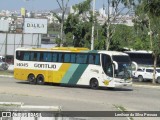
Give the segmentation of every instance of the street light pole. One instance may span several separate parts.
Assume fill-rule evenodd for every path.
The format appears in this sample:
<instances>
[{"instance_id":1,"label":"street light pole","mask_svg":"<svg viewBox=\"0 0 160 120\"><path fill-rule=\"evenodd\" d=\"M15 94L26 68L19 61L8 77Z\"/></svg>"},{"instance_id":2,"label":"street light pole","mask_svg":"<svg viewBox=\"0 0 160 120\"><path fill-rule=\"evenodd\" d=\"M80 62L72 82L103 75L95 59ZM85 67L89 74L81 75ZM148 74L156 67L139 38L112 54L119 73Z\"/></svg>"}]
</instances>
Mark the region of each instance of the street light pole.
<instances>
[{"instance_id":1,"label":"street light pole","mask_svg":"<svg viewBox=\"0 0 160 120\"><path fill-rule=\"evenodd\" d=\"M91 44L91 50L94 50L94 28L95 22L94 18L95 14L95 0L93 0L93 18L92 27L92 31Z\"/></svg>"}]
</instances>

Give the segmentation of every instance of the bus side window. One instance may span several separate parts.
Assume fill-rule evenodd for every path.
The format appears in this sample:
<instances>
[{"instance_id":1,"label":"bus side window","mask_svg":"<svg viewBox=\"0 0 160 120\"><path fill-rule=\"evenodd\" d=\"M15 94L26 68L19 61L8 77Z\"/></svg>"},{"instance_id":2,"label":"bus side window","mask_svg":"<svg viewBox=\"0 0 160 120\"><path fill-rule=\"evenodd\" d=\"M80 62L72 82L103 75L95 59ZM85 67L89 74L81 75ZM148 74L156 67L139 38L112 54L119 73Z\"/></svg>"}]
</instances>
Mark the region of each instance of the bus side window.
<instances>
[{"instance_id":1,"label":"bus side window","mask_svg":"<svg viewBox=\"0 0 160 120\"><path fill-rule=\"evenodd\" d=\"M76 61L76 63L81 64L86 64L87 62L87 54L77 54Z\"/></svg>"},{"instance_id":2,"label":"bus side window","mask_svg":"<svg viewBox=\"0 0 160 120\"><path fill-rule=\"evenodd\" d=\"M31 61L37 61L37 53L35 52L31 52Z\"/></svg>"},{"instance_id":3,"label":"bus side window","mask_svg":"<svg viewBox=\"0 0 160 120\"><path fill-rule=\"evenodd\" d=\"M63 62L64 56L62 53L59 53L58 62Z\"/></svg>"},{"instance_id":4,"label":"bus side window","mask_svg":"<svg viewBox=\"0 0 160 120\"><path fill-rule=\"evenodd\" d=\"M52 62L57 62L58 55L56 54L58 53L53 53L52 56Z\"/></svg>"},{"instance_id":5,"label":"bus side window","mask_svg":"<svg viewBox=\"0 0 160 120\"><path fill-rule=\"evenodd\" d=\"M37 61L40 61L41 59L41 55L39 51L37 54Z\"/></svg>"},{"instance_id":6,"label":"bus side window","mask_svg":"<svg viewBox=\"0 0 160 120\"><path fill-rule=\"evenodd\" d=\"M96 65L100 65L100 55L96 55L95 62Z\"/></svg>"},{"instance_id":7,"label":"bus side window","mask_svg":"<svg viewBox=\"0 0 160 120\"><path fill-rule=\"evenodd\" d=\"M69 63L71 62L70 58L71 60L71 55L69 53L65 53L67 54L64 54L64 62Z\"/></svg>"},{"instance_id":8,"label":"bus side window","mask_svg":"<svg viewBox=\"0 0 160 120\"><path fill-rule=\"evenodd\" d=\"M24 52L24 55L23 60L25 61L29 61L30 59L30 52Z\"/></svg>"},{"instance_id":9,"label":"bus side window","mask_svg":"<svg viewBox=\"0 0 160 120\"><path fill-rule=\"evenodd\" d=\"M89 57L89 64L93 64L98 65L100 64L100 59L99 55L94 54L90 54Z\"/></svg>"},{"instance_id":10,"label":"bus side window","mask_svg":"<svg viewBox=\"0 0 160 120\"><path fill-rule=\"evenodd\" d=\"M76 61L76 54L71 54L71 63L75 63Z\"/></svg>"},{"instance_id":11,"label":"bus side window","mask_svg":"<svg viewBox=\"0 0 160 120\"><path fill-rule=\"evenodd\" d=\"M47 53L47 62L51 62L52 60L52 53Z\"/></svg>"},{"instance_id":12,"label":"bus side window","mask_svg":"<svg viewBox=\"0 0 160 120\"><path fill-rule=\"evenodd\" d=\"M89 64L94 64L95 62L95 57L92 53L90 56L89 54Z\"/></svg>"},{"instance_id":13,"label":"bus side window","mask_svg":"<svg viewBox=\"0 0 160 120\"><path fill-rule=\"evenodd\" d=\"M102 54L102 65L103 69L106 74L107 75L111 77L113 77L113 71L111 59L109 55Z\"/></svg>"},{"instance_id":14,"label":"bus side window","mask_svg":"<svg viewBox=\"0 0 160 120\"><path fill-rule=\"evenodd\" d=\"M22 51L16 51L16 59L21 60L23 60L24 54L24 52Z\"/></svg>"},{"instance_id":15,"label":"bus side window","mask_svg":"<svg viewBox=\"0 0 160 120\"><path fill-rule=\"evenodd\" d=\"M43 61L47 62L51 62L52 60L52 54L48 52L47 52L43 54Z\"/></svg>"}]
</instances>

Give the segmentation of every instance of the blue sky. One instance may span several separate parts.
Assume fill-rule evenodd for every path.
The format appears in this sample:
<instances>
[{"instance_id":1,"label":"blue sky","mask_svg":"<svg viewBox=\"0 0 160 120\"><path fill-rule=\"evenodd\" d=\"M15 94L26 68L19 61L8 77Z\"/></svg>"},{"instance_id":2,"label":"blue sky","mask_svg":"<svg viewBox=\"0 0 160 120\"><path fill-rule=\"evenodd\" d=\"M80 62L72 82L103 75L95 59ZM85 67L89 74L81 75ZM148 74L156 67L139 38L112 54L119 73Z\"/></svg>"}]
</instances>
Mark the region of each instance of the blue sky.
<instances>
[{"instance_id":1,"label":"blue sky","mask_svg":"<svg viewBox=\"0 0 160 120\"><path fill-rule=\"evenodd\" d=\"M59 8L57 3L56 0L0 0L0 10L20 10L21 7L25 7L28 10L52 10L58 8ZM96 0L96 9L98 9L102 7L104 2L106 2L106 0ZM69 2L69 6L79 3L85 0L70 0Z\"/></svg>"}]
</instances>

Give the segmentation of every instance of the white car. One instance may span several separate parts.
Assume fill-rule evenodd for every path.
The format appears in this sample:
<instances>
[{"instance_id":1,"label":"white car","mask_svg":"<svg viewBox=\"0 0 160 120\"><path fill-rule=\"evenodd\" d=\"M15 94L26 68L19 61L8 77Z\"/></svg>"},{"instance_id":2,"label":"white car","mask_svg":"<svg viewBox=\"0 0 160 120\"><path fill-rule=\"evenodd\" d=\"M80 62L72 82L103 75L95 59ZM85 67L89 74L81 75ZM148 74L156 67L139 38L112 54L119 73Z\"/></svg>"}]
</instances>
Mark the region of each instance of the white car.
<instances>
[{"instance_id":1,"label":"white car","mask_svg":"<svg viewBox=\"0 0 160 120\"><path fill-rule=\"evenodd\" d=\"M138 78L138 81L141 82L145 80L152 80L153 78L153 73L154 69L151 67L146 68L148 67L144 68L146 67L141 67L143 68L138 68L137 71L134 72L134 78ZM155 76L157 84L158 83L160 83L160 68L156 68L156 72Z\"/></svg>"}]
</instances>

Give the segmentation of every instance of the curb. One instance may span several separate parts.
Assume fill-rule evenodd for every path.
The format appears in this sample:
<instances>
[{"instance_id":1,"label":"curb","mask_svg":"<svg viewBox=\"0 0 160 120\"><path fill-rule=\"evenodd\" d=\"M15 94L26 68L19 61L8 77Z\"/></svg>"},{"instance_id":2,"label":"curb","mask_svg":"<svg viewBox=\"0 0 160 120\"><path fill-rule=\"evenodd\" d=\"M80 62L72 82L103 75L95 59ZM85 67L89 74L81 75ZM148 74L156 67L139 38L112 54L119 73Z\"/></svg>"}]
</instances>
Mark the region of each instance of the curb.
<instances>
[{"instance_id":1,"label":"curb","mask_svg":"<svg viewBox=\"0 0 160 120\"><path fill-rule=\"evenodd\" d=\"M45 109L57 111L61 111L61 107L59 106L35 106L29 105L25 105L20 107L23 109L41 109L39 110L44 109Z\"/></svg>"},{"instance_id":2,"label":"curb","mask_svg":"<svg viewBox=\"0 0 160 120\"><path fill-rule=\"evenodd\" d=\"M13 78L13 76L9 75L0 75L0 77L11 78Z\"/></svg>"},{"instance_id":3,"label":"curb","mask_svg":"<svg viewBox=\"0 0 160 120\"><path fill-rule=\"evenodd\" d=\"M0 102L0 105L16 105L21 106L25 103L19 102Z\"/></svg>"},{"instance_id":4,"label":"curb","mask_svg":"<svg viewBox=\"0 0 160 120\"><path fill-rule=\"evenodd\" d=\"M149 88L153 88L160 89L160 86L156 86L148 85L137 85L133 84L132 86L134 87L138 87Z\"/></svg>"},{"instance_id":5,"label":"curb","mask_svg":"<svg viewBox=\"0 0 160 120\"><path fill-rule=\"evenodd\" d=\"M5 105L3 106L7 105L7 106L11 105L15 105L20 106L21 109L23 109L27 110L25 109L30 110L34 109L39 110L40 108L40 110L44 109L42 110L48 110L57 111L61 111L62 110L61 106L41 106L35 105L37 106L31 105L24 105L24 103L22 102L0 102L0 105Z\"/></svg>"}]
</instances>

